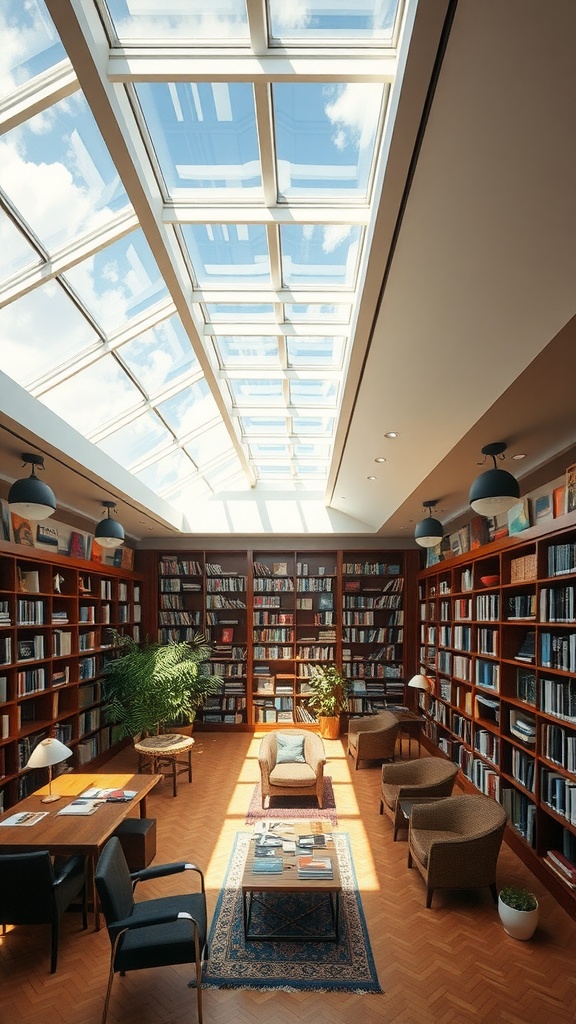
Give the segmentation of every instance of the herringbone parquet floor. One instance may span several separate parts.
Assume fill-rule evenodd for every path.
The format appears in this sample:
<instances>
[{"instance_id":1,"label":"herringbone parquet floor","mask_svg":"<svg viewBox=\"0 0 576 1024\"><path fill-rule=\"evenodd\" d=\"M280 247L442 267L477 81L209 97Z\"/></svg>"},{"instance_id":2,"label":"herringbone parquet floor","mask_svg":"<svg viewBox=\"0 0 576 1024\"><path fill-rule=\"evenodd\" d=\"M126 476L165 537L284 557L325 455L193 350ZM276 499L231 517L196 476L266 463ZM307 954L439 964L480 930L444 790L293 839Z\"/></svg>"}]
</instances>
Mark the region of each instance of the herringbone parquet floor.
<instances>
[{"instance_id":1,"label":"herringbone parquet floor","mask_svg":"<svg viewBox=\"0 0 576 1024\"><path fill-rule=\"evenodd\" d=\"M272 1024L361 1022L365 1024L573 1024L576 1019L576 925L504 845L499 860L498 882L529 884L541 901L541 923L534 940L524 944L505 935L488 891L462 894L436 893L430 911L424 908L424 888L419 874L406 868L406 842L392 843L390 821L378 815L379 768L353 769L345 754L345 741L327 741L328 772L333 778L340 829L351 834L355 865L383 995L369 995L226 991L207 990L204 994L204 1024ZM242 828L254 784L258 778L258 735L196 732L193 785L181 780L175 800L168 782L161 783L148 799L148 814L158 817L158 863L185 858L198 862L206 872L210 911L214 908L229 858L233 833ZM63 925L57 975L49 975L48 935L43 927L15 927L0 939L0 1020L22 1024L99 1024L107 974L109 946L106 930L82 932L78 915L66 914ZM194 994L187 987L189 970L180 966L115 978L108 1024L195 1024ZM134 752L128 747L109 764L115 768L137 770ZM156 894L148 882L146 895Z\"/></svg>"}]
</instances>

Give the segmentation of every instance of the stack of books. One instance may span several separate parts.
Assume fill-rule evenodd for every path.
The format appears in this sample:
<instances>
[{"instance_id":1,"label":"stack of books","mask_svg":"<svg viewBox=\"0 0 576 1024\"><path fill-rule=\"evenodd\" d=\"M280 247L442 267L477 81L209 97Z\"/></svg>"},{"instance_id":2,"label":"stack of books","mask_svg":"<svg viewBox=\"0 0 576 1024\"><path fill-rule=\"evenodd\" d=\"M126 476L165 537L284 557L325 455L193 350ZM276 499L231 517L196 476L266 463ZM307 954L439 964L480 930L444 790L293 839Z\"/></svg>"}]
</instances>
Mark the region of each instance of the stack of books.
<instances>
[{"instance_id":1,"label":"stack of books","mask_svg":"<svg viewBox=\"0 0 576 1024\"><path fill-rule=\"evenodd\" d=\"M572 890L576 889L576 864L566 858L562 852L554 850L549 850L546 855L545 862Z\"/></svg>"},{"instance_id":2,"label":"stack of books","mask_svg":"<svg viewBox=\"0 0 576 1024\"><path fill-rule=\"evenodd\" d=\"M322 857L309 855L303 855L298 857L297 865L298 867L298 877L301 879L333 879L333 874L332 863L330 857L326 856Z\"/></svg>"},{"instance_id":3,"label":"stack of books","mask_svg":"<svg viewBox=\"0 0 576 1024\"><path fill-rule=\"evenodd\" d=\"M253 873L280 873L283 869L283 861L281 857L276 856L270 857L267 856L263 857L254 857L252 868Z\"/></svg>"}]
</instances>

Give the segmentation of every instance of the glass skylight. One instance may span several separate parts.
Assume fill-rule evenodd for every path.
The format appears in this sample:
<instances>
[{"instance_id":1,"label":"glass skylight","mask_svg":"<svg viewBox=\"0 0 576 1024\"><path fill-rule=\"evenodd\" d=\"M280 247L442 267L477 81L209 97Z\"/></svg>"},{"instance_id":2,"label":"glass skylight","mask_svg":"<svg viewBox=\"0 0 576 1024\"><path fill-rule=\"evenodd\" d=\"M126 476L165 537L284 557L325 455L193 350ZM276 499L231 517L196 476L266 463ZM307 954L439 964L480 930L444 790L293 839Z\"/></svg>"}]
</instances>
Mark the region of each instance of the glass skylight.
<instances>
[{"instance_id":1,"label":"glass skylight","mask_svg":"<svg viewBox=\"0 0 576 1024\"><path fill-rule=\"evenodd\" d=\"M54 23L44 0L6 0L0 7L0 95L5 129L0 139L0 369L152 490L186 514L197 498L257 487L287 493L292 485L320 493L327 481L361 301L383 174L382 139L390 136L405 11L414 0L176 0L81 0L81 18L67 17L67 0L53 4ZM375 300L371 295L362 323L370 322ZM56 30L66 22L66 52ZM233 497L219 521L232 517Z\"/></svg>"}]
</instances>

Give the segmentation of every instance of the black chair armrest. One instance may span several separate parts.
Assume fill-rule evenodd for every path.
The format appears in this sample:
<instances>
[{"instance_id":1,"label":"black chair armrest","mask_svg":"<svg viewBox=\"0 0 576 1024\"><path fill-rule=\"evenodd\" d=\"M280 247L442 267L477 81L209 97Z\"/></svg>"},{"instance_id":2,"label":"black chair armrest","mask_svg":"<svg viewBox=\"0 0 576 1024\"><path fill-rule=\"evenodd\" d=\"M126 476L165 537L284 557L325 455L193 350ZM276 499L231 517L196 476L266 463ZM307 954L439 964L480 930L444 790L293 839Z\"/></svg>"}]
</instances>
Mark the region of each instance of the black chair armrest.
<instances>
[{"instance_id":1,"label":"black chair armrest","mask_svg":"<svg viewBox=\"0 0 576 1024\"><path fill-rule=\"evenodd\" d=\"M54 887L56 888L62 885L73 875L85 870L84 858L81 856L71 856L59 864L59 872L55 878L54 883Z\"/></svg>"},{"instance_id":2,"label":"black chair armrest","mask_svg":"<svg viewBox=\"0 0 576 1024\"><path fill-rule=\"evenodd\" d=\"M179 919L187 919L197 925L195 919L189 913L180 911L161 914L156 913L149 916L143 915L136 918L131 917L114 921L112 927L117 934L130 930L133 930L145 927L151 927L171 923Z\"/></svg>"},{"instance_id":3,"label":"black chair armrest","mask_svg":"<svg viewBox=\"0 0 576 1024\"><path fill-rule=\"evenodd\" d=\"M134 889L139 881L148 880L156 878L164 877L190 870L197 872L200 876L202 893L204 890L204 876L202 870L196 865L189 862L177 862L168 864L152 866L130 874Z\"/></svg>"}]
</instances>

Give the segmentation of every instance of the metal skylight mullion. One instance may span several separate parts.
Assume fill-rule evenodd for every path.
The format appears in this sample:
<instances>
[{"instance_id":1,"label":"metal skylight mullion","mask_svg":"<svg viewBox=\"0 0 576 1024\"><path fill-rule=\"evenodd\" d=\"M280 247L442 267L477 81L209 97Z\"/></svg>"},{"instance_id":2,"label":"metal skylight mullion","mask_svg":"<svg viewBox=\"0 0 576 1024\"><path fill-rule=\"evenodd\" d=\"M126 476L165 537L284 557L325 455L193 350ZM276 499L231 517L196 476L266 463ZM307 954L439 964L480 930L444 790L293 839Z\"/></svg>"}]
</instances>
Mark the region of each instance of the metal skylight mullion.
<instances>
[{"instance_id":1,"label":"metal skylight mullion","mask_svg":"<svg viewBox=\"0 0 576 1024\"><path fill-rule=\"evenodd\" d=\"M29 80L11 93L0 102L0 136L20 125L80 89L76 74L70 60L66 59L54 67L50 68Z\"/></svg>"},{"instance_id":2,"label":"metal skylight mullion","mask_svg":"<svg viewBox=\"0 0 576 1024\"><path fill-rule=\"evenodd\" d=\"M162 213L162 223L169 225L215 223L233 224L237 223L275 225L300 223L315 224L338 224L365 227L370 223L370 206L364 199L355 203L347 202L336 205L329 200L325 202L310 200L278 204L276 192L271 196L272 190L265 182L264 187L266 206L254 201L241 204L229 204L224 201L219 205L203 203L200 195L189 202L165 202ZM272 159L274 163L273 183L276 190L276 168L272 153L267 146L261 144L261 156L264 179L269 174L268 165Z\"/></svg>"},{"instance_id":3,"label":"metal skylight mullion","mask_svg":"<svg viewBox=\"0 0 576 1024\"><path fill-rule=\"evenodd\" d=\"M5 285L0 284L0 306L21 296L53 279L58 278L69 270L102 250L108 245L131 233L138 227L138 220L134 211L130 209L117 215L102 229L87 234L67 245L58 249L50 256L31 230L19 216L18 225L33 246L41 252L46 252L45 263L40 267L31 268L22 272ZM82 309L80 301L75 298L76 303Z\"/></svg>"},{"instance_id":4,"label":"metal skylight mullion","mask_svg":"<svg viewBox=\"0 0 576 1024\"><path fill-rule=\"evenodd\" d=\"M269 43L269 36L266 6L266 0L245 0L251 49L253 53L262 55L267 52Z\"/></svg>"},{"instance_id":5,"label":"metal skylight mullion","mask_svg":"<svg viewBox=\"0 0 576 1024\"><path fill-rule=\"evenodd\" d=\"M349 332L346 324L319 322L294 323L290 322L279 323L275 321L241 322L234 324L232 330L227 330L225 322L206 322L203 334L204 338L233 334L242 337L277 335L282 338L316 337L335 336L347 338Z\"/></svg>"},{"instance_id":6,"label":"metal skylight mullion","mask_svg":"<svg viewBox=\"0 0 576 1024\"><path fill-rule=\"evenodd\" d=\"M304 81L393 83L398 73L398 58L393 50L375 45L365 44L354 48L322 45L305 49L294 46L283 47L281 52L277 49L270 49L264 54L252 54L246 46L236 44L229 47L207 45L202 47L178 46L117 47L108 53L106 76L111 83L142 82L238 81L243 82Z\"/></svg>"},{"instance_id":7,"label":"metal skylight mullion","mask_svg":"<svg viewBox=\"0 0 576 1024\"><path fill-rule=\"evenodd\" d=\"M189 336L196 356L205 373L207 383L219 410L233 445L250 481L252 476L245 453L240 445L223 396L206 357L198 332L199 319L190 306L190 280L182 250L174 234L164 228L159 217L161 197L142 138L136 130L134 115L124 88L112 85L106 76L107 61L102 49L109 46L95 6L82 5L81 9L66 10L55 0L47 0L47 5L57 30L68 51L80 70L79 80L89 105L100 112L99 123L103 139L123 181L127 193L139 218L141 227L175 303L183 326Z\"/></svg>"},{"instance_id":8,"label":"metal skylight mullion","mask_svg":"<svg viewBox=\"0 0 576 1024\"><path fill-rule=\"evenodd\" d=\"M244 369L234 366L234 368L226 371L228 379L233 380L245 379L252 380L335 380L339 381L341 377L341 369L325 367L298 369L293 368L279 369L275 368L249 369Z\"/></svg>"},{"instance_id":9,"label":"metal skylight mullion","mask_svg":"<svg viewBox=\"0 0 576 1024\"><path fill-rule=\"evenodd\" d=\"M261 286L253 290L249 288L241 290L237 288L223 289L221 285L213 289L202 287L192 286L190 301L199 304L205 303L216 304L222 303L227 304L234 303L259 304L263 302L268 302L286 304L312 304L350 305L356 301L356 293L348 288L338 292L332 286L322 291L316 286L309 291L305 291L295 288L266 289ZM201 325L200 334L204 333Z\"/></svg>"}]
</instances>

